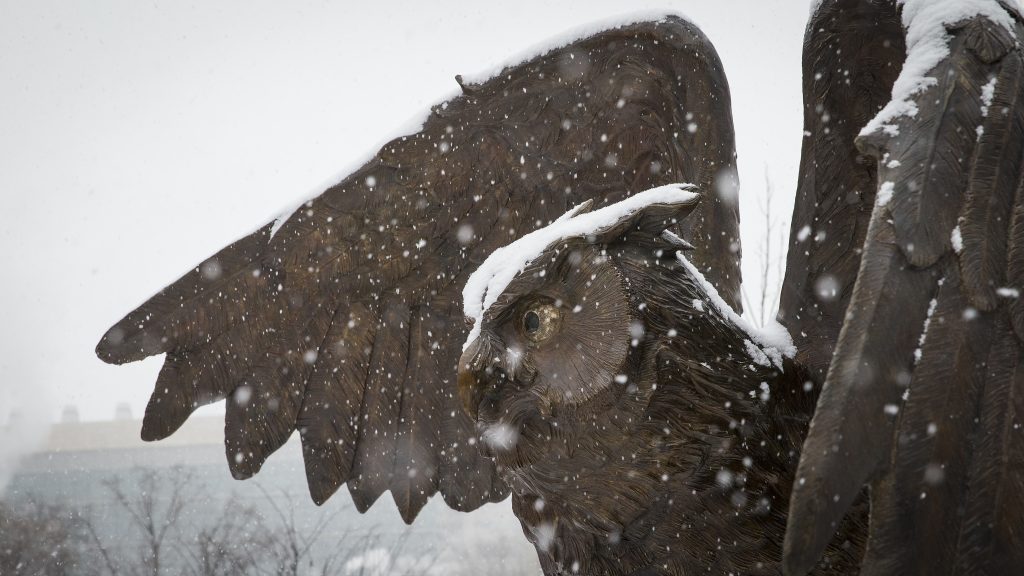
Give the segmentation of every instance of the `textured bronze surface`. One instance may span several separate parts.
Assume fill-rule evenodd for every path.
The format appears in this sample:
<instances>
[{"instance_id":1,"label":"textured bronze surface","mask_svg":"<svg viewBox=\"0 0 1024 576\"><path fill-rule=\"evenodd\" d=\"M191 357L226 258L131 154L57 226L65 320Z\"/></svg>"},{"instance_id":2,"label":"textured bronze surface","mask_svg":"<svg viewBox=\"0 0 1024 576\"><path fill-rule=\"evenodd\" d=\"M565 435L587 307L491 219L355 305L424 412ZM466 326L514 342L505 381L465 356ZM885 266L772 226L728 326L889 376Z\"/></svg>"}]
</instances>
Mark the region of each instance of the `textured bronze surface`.
<instances>
[{"instance_id":1,"label":"textured bronze surface","mask_svg":"<svg viewBox=\"0 0 1024 576\"><path fill-rule=\"evenodd\" d=\"M549 247L511 283L484 316L480 336L462 355L460 381L472 382L483 449L496 460L511 485L514 510L539 555L546 574L770 574L779 573L786 512L798 457L817 395L813 388L804 389L805 370L788 360L777 367L751 353L751 338L715 305L704 284L677 257L678 245L660 236L673 217L680 218L693 207L680 206L674 212L649 209L608 230L566 240ZM819 565L818 574L847 574L856 569L863 548L866 516L863 506L840 529ZM554 302L563 317L553 336L535 343L520 329L531 309Z\"/></svg>"},{"instance_id":2,"label":"textured bronze surface","mask_svg":"<svg viewBox=\"0 0 1024 576\"><path fill-rule=\"evenodd\" d=\"M734 140L727 82L712 44L692 25L675 18L604 31L515 66L479 86L461 81L463 95L435 108L421 131L387 143L369 163L295 212L273 236L270 224L216 254L113 326L96 348L102 360L119 363L167 353L143 426L145 440L168 437L200 405L227 398L226 453L234 476L248 478L296 429L301 434L310 492L319 504L345 483L361 511L388 489L407 523L437 491L451 507L465 511L508 496L547 574L1010 574L1024 564L1024 376L1020 371L1024 316L1024 64L1019 21L1015 34L981 17L950 25L950 53L931 73L937 85L916 98L918 113L895 121L897 132L856 137L887 99L907 54L896 0L823 0L808 25L804 51L805 139L780 316L798 346L797 357L773 365L676 253L682 247L666 227L694 244L685 256L737 310L740 277ZM516 278L482 318L480 336L463 352L462 286L490 253L590 199L596 209L644 189L672 182L695 183L704 195L698 205L653 205L602 231L554 243ZM987 114L981 108L983 85L997 79Z\"/></svg>"},{"instance_id":3,"label":"textured bronze surface","mask_svg":"<svg viewBox=\"0 0 1024 576\"><path fill-rule=\"evenodd\" d=\"M603 205L651 187L685 180L711 191L720 175L735 175L735 155L728 85L711 43L691 24L675 18L602 32L508 69L484 84L465 86L463 95L436 107L420 132L388 142L369 163L295 212L271 239L271 224L219 252L131 313L104 336L96 351L106 362L123 363L162 353L168 354L145 416L142 437L151 441L169 436L199 406L227 397L226 456L236 478L250 477L296 429L301 433L311 495L321 503L345 482L361 511L389 488L405 520L411 522L430 496L439 490L449 505L463 511L506 497L509 488L471 442L474 424L462 412L456 391L456 365L467 330L462 319L461 290L469 274L491 251L549 222L586 199ZM733 305L739 298L738 214L737 202L710 195L678 231L696 244L695 258Z\"/></svg>"},{"instance_id":4,"label":"textured bronze surface","mask_svg":"<svg viewBox=\"0 0 1024 576\"><path fill-rule=\"evenodd\" d=\"M805 81L808 131L781 317L802 347L800 355L818 381L827 373L797 474L804 482L795 487L788 522L785 568L790 575L808 572L831 539L836 524L867 483L871 486L871 525L861 574L1018 574L1024 563L1024 369L1021 363L1024 310L1019 295L1024 283L1024 85L1020 40L1024 31L1019 15L1005 3L1015 21L1015 36L1002 25L979 16L947 25L950 53L927 73L937 84L913 97L917 114L896 119L889 129L850 141L873 108L884 101L904 40L894 2L836 0L823 3L809 25L805 51ZM832 274L841 297L826 305L814 305L813 284L822 273ZM828 233L826 243L799 242L798 231L804 224ZM997 79L986 114L981 87ZM832 117L830 135L815 108L822 105ZM835 74L851 72L851 85Z\"/></svg>"}]
</instances>

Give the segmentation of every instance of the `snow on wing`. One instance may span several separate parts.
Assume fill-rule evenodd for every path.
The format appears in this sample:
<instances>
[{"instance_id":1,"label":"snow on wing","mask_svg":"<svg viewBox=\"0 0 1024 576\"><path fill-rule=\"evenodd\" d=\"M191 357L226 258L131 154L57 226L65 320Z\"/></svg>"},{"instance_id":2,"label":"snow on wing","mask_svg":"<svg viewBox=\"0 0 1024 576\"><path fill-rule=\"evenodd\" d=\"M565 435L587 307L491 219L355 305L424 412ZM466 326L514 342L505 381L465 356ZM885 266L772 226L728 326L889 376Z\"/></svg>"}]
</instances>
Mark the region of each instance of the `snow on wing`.
<instances>
[{"instance_id":1,"label":"snow on wing","mask_svg":"<svg viewBox=\"0 0 1024 576\"><path fill-rule=\"evenodd\" d=\"M166 352L167 356L144 419L143 438L156 441L173 433L197 407L227 397L226 456L235 477L249 478L296 429L301 435L311 495L321 503L346 482L358 507L364 511L388 488L408 523L437 490L451 507L467 511L508 494L491 461L477 454L474 425L460 410L454 380L461 346L468 332L462 317L461 289L470 273L494 249L557 218L571 206L593 199L597 207L659 185L686 180L709 192L725 171L734 175L734 146L728 88L717 56L707 39L692 25L674 16L620 27L568 44L511 68L485 83L464 85L462 95L435 108L419 133L393 140L363 167L276 225L271 224L225 248L129 314L103 337L96 351L106 362L123 363ZM735 198L709 194L678 232L697 241L693 255L731 305L738 304L738 253L728 248L739 240Z\"/></svg>"},{"instance_id":2,"label":"snow on wing","mask_svg":"<svg viewBox=\"0 0 1024 576\"><path fill-rule=\"evenodd\" d=\"M890 46L906 47L906 63L892 93L899 102L886 106L856 141L859 149L871 159L872 189L880 192L870 213L849 210L816 220L831 236L846 240L855 228L864 242L855 277L845 262L836 273L844 290L839 314L785 318L793 331L823 333L810 324L823 320L833 336L818 343L823 352L834 343L826 378L801 459L790 510L785 549L787 574L803 574L812 569L846 511L870 483L871 525L862 574L1009 574L1024 562L1020 541L1024 527L1024 366L1021 362L1024 325L1019 291L1024 288L1024 75L1023 28L1018 15L994 0L963 2L906 0L897 16L895 3L861 3L866 29L848 31L847 42L880 45L879 32L889 30ZM827 21L851 2L824 2L811 21L805 59L817 49L830 56L816 63L823 69L843 70L850 55L834 50ZM831 192L811 182L808 188L823 196ZM871 26L872 22L887 21L888 27ZM891 25L902 18L902 30Z\"/></svg>"}]
</instances>

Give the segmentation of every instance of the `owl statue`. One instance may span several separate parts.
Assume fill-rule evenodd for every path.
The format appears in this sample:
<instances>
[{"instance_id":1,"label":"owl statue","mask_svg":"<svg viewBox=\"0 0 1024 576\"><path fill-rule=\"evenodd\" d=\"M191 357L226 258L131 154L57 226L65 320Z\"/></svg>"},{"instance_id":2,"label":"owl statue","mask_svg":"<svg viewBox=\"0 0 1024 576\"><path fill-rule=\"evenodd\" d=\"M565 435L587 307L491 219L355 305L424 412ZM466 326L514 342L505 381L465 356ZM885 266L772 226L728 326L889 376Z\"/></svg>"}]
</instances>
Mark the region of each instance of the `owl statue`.
<instances>
[{"instance_id":1,"label":"owl statue","mask_svg":"<svg viewBox=\"0 0 1024 576\"><path fill-rule=\"evenodd\" d=\"M458 77L462 94L432 108L419 131L390 140L370 161L324 193L214 254L107 330L95 350L103 361L121 363L166 354L142 427L143 440L172 435L198 406L225 400L225 456L235 478L249 478L295 433L300 435L310 496L319 505L344 486L361 512L388 491L406 523L436 494L462 512L509 497L546 574L627 575L738 574L1016 574L1024 564L1024 180L1024 18L1013 0L824 0L814 3L803 48L804 139L778 323L755 331L741 319L736 155L728 83L713 45L695 25L677 16L631 21L547 50L479 83Z\"/></svg>"},{"instance_id":2,"label":"owl statue","mask_svg":"<svg viewBox=\"0 0 1024 576\"><path fill-rule=\"evenodd\" d=\"M787 337L773 338L749 329L681 251L693 248L669 230L696 207L698 196L687 187L668 186L639 193L624 201L590 212L587 205L493 253L469 280L464 294L467 315L476 319L460 361L459 390L464 408L477 422L483 452L495 460L510 484L514 509L548 574L685 574L697 572L755 574L775 571L782 541L765 536L783 533L794 473L816 394L804 370L791 360L794 351ZM824 574L847 574L857 566L863 542L862 516L848 523L826 553Z\"/></svg>"}]
</instances>

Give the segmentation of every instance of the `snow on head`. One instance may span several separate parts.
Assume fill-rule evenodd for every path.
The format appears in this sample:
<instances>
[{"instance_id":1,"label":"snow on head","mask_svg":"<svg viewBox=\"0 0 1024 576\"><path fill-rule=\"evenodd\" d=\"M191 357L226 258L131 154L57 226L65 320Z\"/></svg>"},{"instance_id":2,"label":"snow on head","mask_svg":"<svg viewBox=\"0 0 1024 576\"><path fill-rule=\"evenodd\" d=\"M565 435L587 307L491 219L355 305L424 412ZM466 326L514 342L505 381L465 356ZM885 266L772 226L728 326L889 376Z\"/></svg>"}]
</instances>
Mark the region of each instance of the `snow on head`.
<instances>
[{"instance_id":1,"label":"snow on head","mask_svg":"<svg viewBox=\"0 0 1024 576\"><path fill-rule=\"evenodd\" d=\"M588 213L579 214L583 205L575 207L551 224L524 236L512 243L494 251L468 279L463 291L464 314L474 320L473 328L465 344L464 349L478 337L484 313L494 303L516 276L551 245L569 238L585 236L612 225L648 206L655 204L678 204L695 203L699 197L690 184L672 184L648 190L634 195L622 201Z\"/></svg>"},{"instance_id":2,"label":"snow on head","mask_svg":"<svg viewBox=\"0 0 1024 576\"><path fill-rule=\"evenodd\" d=\"M950 52L949 45L951 38L946 26L975 17L985 17L1008 30L1015 35L1013 18L998 0L897 0L902 7L902 22L906 36L907 56L900 74L893 86L891 100L861 131L862 136L870 135L880 130L892 134L896 129L892 122L901 117L915 117L918 109L912 98L937 84L937 79L928 75ZM1018 6L1020 0L1012 0Z\"/></svg>"}]
</instances>

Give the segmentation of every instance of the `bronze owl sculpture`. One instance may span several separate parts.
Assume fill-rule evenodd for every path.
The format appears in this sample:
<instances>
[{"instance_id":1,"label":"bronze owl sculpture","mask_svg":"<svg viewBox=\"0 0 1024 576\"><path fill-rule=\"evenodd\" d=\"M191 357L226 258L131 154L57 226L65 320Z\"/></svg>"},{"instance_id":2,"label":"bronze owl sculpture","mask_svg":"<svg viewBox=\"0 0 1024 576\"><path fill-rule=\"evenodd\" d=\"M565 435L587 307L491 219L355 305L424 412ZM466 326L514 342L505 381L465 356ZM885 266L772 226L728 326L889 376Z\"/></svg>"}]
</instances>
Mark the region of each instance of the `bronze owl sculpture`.
<instances>
[{"instance_id":1,"label":"bronze owl sculpture","mask_svg":"<svg viewBox=\"0 0 1024 576\"><path fill-rule=\"evenodd\" d=\"M509 497L546 574L1007 574L1024 565L1024 377L1018 376L1024 331L1024 118L1020 11L1005 0L824 0L813 9L804 48L805 137L779 320L789 334L764 335L739 318L739 245L735 151L728 85L713 46L693 24L676 17L622 25L550 50L478 84L459 79L463 94L434 108L419 132L391 140L364 167L293 212L223 249L131 313L102 336L96 354L117 364L167 354L143 423L144 440L170 436L198 406L226 398L225 452L234 477L248 478L297 430L301 438L310 493L321 504L344 484L362 512L388 489L407 523L437 491L455 509L468 510Z\"/></svg>"},{"instance_id":2,"label":"bronze owl sculpture","mask_svg":"<svg viewBox=\"0 0 1024 576\"><path fill-rule=\"evenodd\" d=\"M639 193L624 201L587 214L574 213L492 255L466 285L466 309L479 319L461 359L459 388L465 409L478 422L483 451L496 461L511 486L514 509L548 574L684 574L696 572L751 574L776 572L780 541L765 536L784 533L785 513L796 464L816 395L801 368L790 360L792 344L774 342L749 329L680 251L688 245L669 230L697 205L697 195L680 188L665 187ZM863 538L859 517L828 551L822 573L847 573L858 564Z\"/></svg>"}]
</instances>

